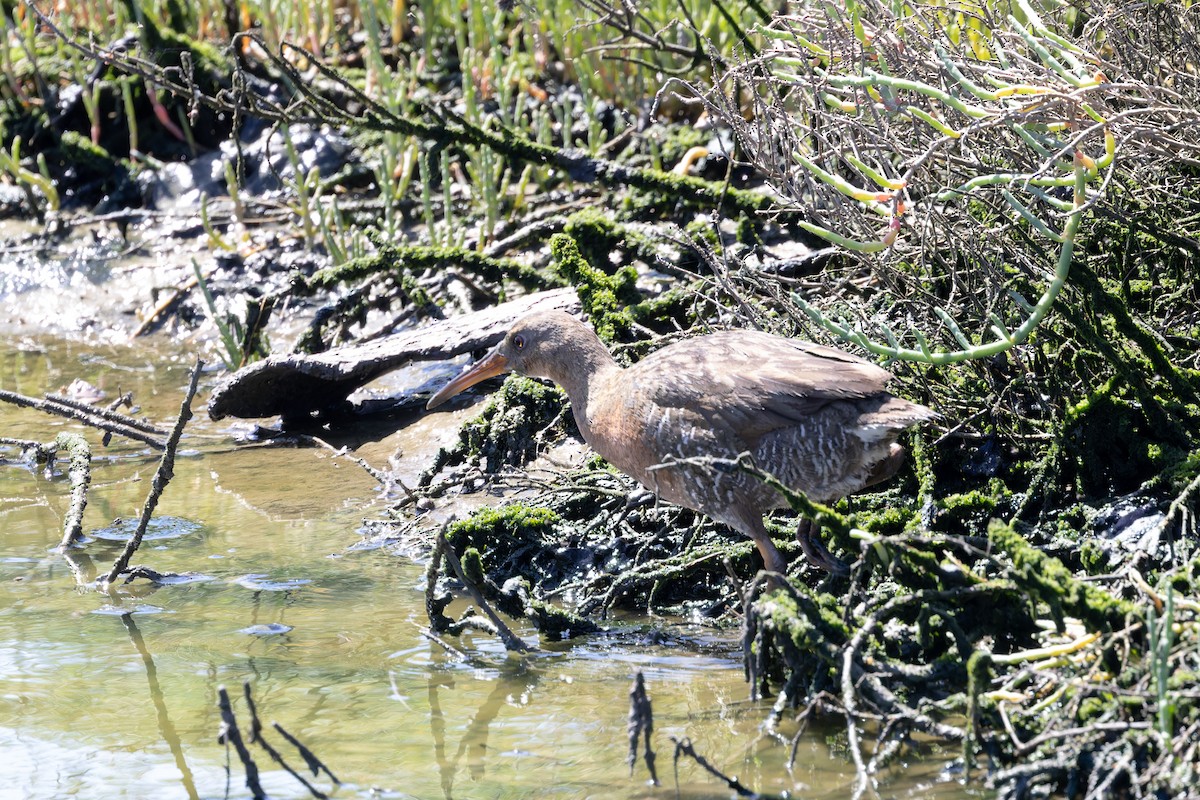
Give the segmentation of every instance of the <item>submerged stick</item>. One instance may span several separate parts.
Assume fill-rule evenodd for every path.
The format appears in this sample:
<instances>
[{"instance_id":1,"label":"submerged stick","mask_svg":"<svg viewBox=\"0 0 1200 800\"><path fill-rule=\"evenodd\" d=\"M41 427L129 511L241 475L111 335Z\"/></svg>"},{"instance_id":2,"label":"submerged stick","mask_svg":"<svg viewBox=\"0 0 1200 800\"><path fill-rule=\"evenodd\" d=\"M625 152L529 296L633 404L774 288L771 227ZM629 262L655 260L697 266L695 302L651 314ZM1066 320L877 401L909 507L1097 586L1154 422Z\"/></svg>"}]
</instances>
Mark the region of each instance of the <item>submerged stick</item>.
<instances>
[{"instance_id":1,"label":"submerged stick","mask_svg":"<svg viewBox=\"0 0 1200 800\"><path fill-rule=\"evenodd\" d=\"M340 785L341 781L336 777L324 762L277 722L272 721L272 726L282 737L295 747L314 775L318 775L321 771L325 772L329 779L336 785Z\"/></svg>"},{"instance_id":2,"label":"submerged stick","mask_svg":"<svg viewBox=\"0 0 1200 800\"><path fill-rule=\"evenodd\" d=\"M114 563L109 573L102 581L102 585L111 585L121 573L128 569L130 560L141 543L155 508L162 493L173 476L174 461L177 447L185 426L192 416L190 404L196 393L199 378L204 362L198 359L191 371L189 386L181 407L179 415L168 439L157 471L152 481L151 490L146 500L136 529L122 553Z\"/></svg>"},{"instance_id":3,"label":"submerged stick","mask_svg":"<svg viewBox=\"0 0 1200 800\"><path fill-rule=\"evenodd\" d=\"M489 604L477 586L466 575L460 560L450 543L446 541L444 552L445 560L451 567L457 577L464 585L474 601L488 617L507 650L511 652L527 653L538 648L528 645L513 633ZM441 535L444 540L446 535L444 531Z\"/></svg>"},{"instance_id":4,"label":"submerged stick","mask_svg":"<svg viewBox=\"0 0 1200 800\"><path fill-rule=\"evenodd\" d=\"M107 421L113 422L142 432L160 437L166 436L169 432L149 422L116 411L117 407L126 402L131 402L132 393L128 393L119 397L110 405L105 407L83 402L58 394L49 393L44 396L44 402L76 410L82 413L99 417Z\"/></svg>"},{"instance_id":5,"label":"submerged stick","mask_svg":"<svg viewBox=\"0 0 1200 800\"><path fill-rule=\"evenodd\" d=\"M251 718L250 734L249 739L250 743L256 743L265 750L272 760L303 785L310 795L319 800L325 800L329 797L310 783L290 765L276 749L266 741L262 734L263 727L257 712L257 707L253 699L250 682L246 680L243 684L243 692ZM311 755L307 749L290 737L289 739ZM282 730L276 722L276 729Z\"/></svg>"},{"instance_id":6,"label":"submerged stick","mask_svg":"<svg viewBox=\"0 0 1200 800\"><path fill-rule=\"evenodd\" d=\"M636 675L634 684L630 691L630 708L627 728L629 741L629 752L627 758L631 777L637 761L638 740L640 735L643 743L643 757L654 785L659 786L655 765L656 755L652 748L653 718L652 704L646 691L643 673L639 671Z\"/></svg>"},{"instance_id":7,"label":"submerged stick","mask_svg":"<svg viewBox=\"0 0 1200 800\"><path fill-rule=\"evenodd\" d=\"M728 776L716 768L693 748L690 738L681 738L671 737L675 745L675 756L676 774L678 770L678 763L681 756L687 756L691 758L702 768L710 774L725 783L727 787L741 797L752 798L759 798L763 796L741 783L736 776ZM678 786L678 775L676 775L676 781Z\"/></svg>"}]
</instances>

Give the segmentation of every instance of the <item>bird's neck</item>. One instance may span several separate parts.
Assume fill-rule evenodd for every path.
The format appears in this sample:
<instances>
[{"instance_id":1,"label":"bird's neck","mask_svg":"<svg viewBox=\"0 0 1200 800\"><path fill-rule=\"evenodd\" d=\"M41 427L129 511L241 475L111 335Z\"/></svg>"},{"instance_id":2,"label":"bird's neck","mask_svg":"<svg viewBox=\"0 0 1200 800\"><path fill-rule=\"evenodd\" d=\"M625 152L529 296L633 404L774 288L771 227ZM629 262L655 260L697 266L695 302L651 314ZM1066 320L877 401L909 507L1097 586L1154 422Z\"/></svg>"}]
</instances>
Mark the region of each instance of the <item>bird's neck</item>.
<instances>
[{"instance_id":1,"label":"bird's neck","mask_svg":"<svg viewBox=\"0 0 1200 800\"><path fill-rule=\"evenodd\" d=\"M622 370L598 339L593 339L574 349L569 360L562 364L562 374L549 376L565 390L571 402L576 419L587 439L590 426L589 408L599 395L618 378Z\"/></svg>"}]
</instances>

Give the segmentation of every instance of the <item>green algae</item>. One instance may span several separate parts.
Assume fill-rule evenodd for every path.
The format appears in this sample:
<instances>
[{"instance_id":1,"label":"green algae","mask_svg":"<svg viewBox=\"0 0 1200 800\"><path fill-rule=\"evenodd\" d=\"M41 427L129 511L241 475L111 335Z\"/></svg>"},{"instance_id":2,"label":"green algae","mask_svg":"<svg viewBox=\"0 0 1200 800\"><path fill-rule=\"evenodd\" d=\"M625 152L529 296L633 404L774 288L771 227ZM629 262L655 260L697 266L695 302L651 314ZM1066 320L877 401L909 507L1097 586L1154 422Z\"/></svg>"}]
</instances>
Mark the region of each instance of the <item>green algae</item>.
<instances>
[{"instance_id":1,"label":"green algae","mask_svg":"<svg viewBox=\"0 0 1200 800\"><path fill-rule=\"evenodd\" d=\"M1093 576L1104 574L1110 570L1111 566L1109 554L1098 542L1089 539L1082 542L1080 546L1080 561L1086 573Z\"/></svg>"},{"instance_id":2,"label":"green algae","mask_svg":"<svg viewBox=\"0 0 1200 800\"><path fill-rule=\"evenodd\" d=\"M561 232L574 240L584 260L591 266L610 276L614 276L618 267L613 262L613 254L626 253L646 261L652 261L656 255L656 247L646 236L629 226L617 222L604 210L597 208L588 208L571 214Z\"/></svg>"},{"instance_id":3,"label":"green algae","mask_svg":"<svg viewBox=\"0 0 1200 800\"><path fill-rule=\"evenodd\" d=\"M371 238L379 251L375 254L352 259L341 265L320 270L307 279L299 279L300 288L307 294L380 274L389 274L408 279L420 270L455 267L496 283L510 280L527 289L542 289L562 285L554 278L512 259L488 257L476 251L461 247L417 245L398 245L390 243L377 234ZM415 296L409 302L430 303L428 297L411 286L409 292Z\"/></svg>"},{"instance_id":4,"label":"green algae","mask_svg":"<svg viewBox=\"0 0 1200 800\"><path fill-rule=\"evenodd\" d=\"M544 551L548 543L557 540L559 517L553 510L519 503L512 503L497 507L481 509L466 519L454 522L445 530L446 543L458 554L471 581L482 588L489 582L502 585L510 576L523 574L532 555Z\"/></svg>"},{"instance_id":5,"label":"green algae","mask_svg":"<svg viewBox=\"0 0 1200 800\"><path fill-rule=\"evenodd\" d=\"M517 467L527 463L537 456L541 449L559 439L567 432L574 429L573 418L563 426L553 424L563 416L565 396L560 389L535 380L516 375L509 375L500 389L491 395L482 410L460 428L457 441L449 447L439 449L430 466L419 478L419 486L426 487L432 485L435 477L445 469L470 463L478 463L486 475L495 474L504 467Z\"/></svg>"},{"instance_id":6,"label":"green algae","mask_svg":"<svg viewBox=\"0 0 1200 800\"><path fill-rule=\"evenodd\" d=\"M962 742L962 759L968 770L973 767L976 745L980 737L982 694L989 686L993 671L993 657L989 651L981 649L974 651L968 659L966 668L967 676L966 696L967 700L965 735Z\"/></svg>"},{"instance_id":7,"label":"green algae","mask_svg":"<svg viewBox=\"0 0 1200 800\"><path fill-rule=\"evenodd\" d=\"M583 308L598 336L609 345L632 340L635 326L653 329L676 330L692 323L705 304L698 303L692 291L686 287L672 288L656 297L644 298L637 285L639 272L631 265L619 266L613 264L609 254L630 238L628 232L600 213L575 215L567 227L579 240L569 232L554 235L550 241L550 248L557 272L575 287ZM644 255L649 246L637 245L636 249Z\"/></svg>"},{"instance_id":8,"label":"green algae","mask_svg":"<svg viewBox=\"0 0 1200 800\"><path fill-rule=\"evenodd\" d=\"M488 509L473 514L471 518L451 525L447 531L447 540L454 549L462 548L461 562L466 579L478 589L486 599L510 617L528 619L541 634L555 638L562 639L599 632L602 628L594 622L570 610L536 598L530 581L523 577L507 578L499 585L486 568L485 561L495 561L491 555L485 559L484 553L506 550L514 542L542 547L557 534L558 516L550 509L529 507L522 504L511 504L498 509ZM487 542L490 546L462 544L466 541Z\"/></svg>"},{"instance_id":9,"label":"green algae","mask_svg":"<svg viewBox=\"0 0 1200 800\"><path fill-rule=\"evenodd\" d=\"M1200 451L1195 448L1197 374L1182 367L1182 331L1196 338L1194 322L1159 338L1145 321L1169 318L1159 311L1167 296L1182 308L1193 268L1173 252L1141 260L1170 238L1122 228L1110 242L1093 235L1093 265L1074 274L1070 299L1023 350L958 377L946 370L930 372L946 400L946 427L996 438L1016 451L997 472L961 477L949 452L955 442L917 436L912 458L923 503L920 513L877 499L873 511L852 517L799 504L801 513L824 514L839 547L856 552L847 528L855 522L881 537L867 550L864 573L847 596L775 594L769 616L782 649L790 653L777 674L786 683L794 664L809 671L811 686L824 689L836 684L836 660L861 621L848 608L921 590L950 590L954 576L963 582L980 581L989 568L1011 576L1014 608L1027 599L1010 620L987 620L986 609L942 605L903 619L902 633L917 630L908 650L890 641L882 651L893 670L948 647L959 625L965 639L1012 635L1000 625L1018 628L1040 615L1037 605L1046 605L1061 626L1064 615L1079 614L1092 626L1112 630L1128 606L1106 606L1107 593L1072 579L1064 564L1039 553L1010 527L990 538L1014 563L998 567L983 556L972 562L967 547L953 552L980 575L948 569L948 537L917 537L930 527L965 539L981 532L993 515L1036 521L1041 531L1079 536L1085 528L1079 504L1056 509L1058 498L1100 497L1142 487L1180 492L1200 470ZM551 245L561 275L575 285L605 341L627 343L647 316L698 307L688 293L645 301L636 290L637 272L613 257L647 255L624 227L595 211L568 221L565 236ZM624 195L635 213L664 215L687 222L687 211L736 208L743 196L717 192L715 183L696 193L681 192L696 183L658 171L637 173L570 152L534 147L506 130L492 131L417 105L413 133L445 135L441 142L457 148L465 141L490 142L511 160L555 166L573 178L642 188ZM524 462L538 452L543 421L558 435L562 396L547 399L540 415L521 416L525 389L471 423L459 454L440 460L433 473L453 464L479 464L484 475ZM415 272L454 264L491 282L538 286L558 279L504 260L473 260L474 252L429 248L399 260L395 254L315 275L306 288L322 290L391 270L404 304L427 305ZM656 531L644 531L638 551L655 557L642 563L615 555L609 596L646 590L648 605L697 572L694 563L699 553L712 564L726 555L743 575L751 568L750 546L743 541L673 554ZM522 559L564 534L564 515L547 521L536 507L473 520L470 533L481 541L462 555L468 574L486 585L506 562L515 571L522 567L497 541L529 547ZM916 295L881 307L881 320L927 318L927 304L948 298L949 282L940 276L928 289L930 299ZM598 503L581 491L573 496L574 523L599 518ZM1084 540L1079 558L1090 571L1104 570L1103 548ZM974 703L986 684L974 655L967 664L968 694ZM757 239L756 216L743 208L737 215L739 240ZM692 221L687 229L711 246L717 244L714 224ZM1024 272L1013 263L1004 272L1019 291L1028 287ZM972 205L986 223L1002 223L994 208L981 201ZM369 107L363 118L378 129L394 121ZM813 653L830 655L818 681L816 664L802 658ZM1140 248L1133 256L1101 261L1133 242ZM973 419L974 409L1002 412L1017 409L998 423L989 412ZM703 136L683 127L679 146ZM798 569L795 582L818 580ZM1023 370L1031 375L1027 388L1017 384ZM729 317L725 308L700 320ZM1159 221L1164 231L1177 221L1168 216Z\"/></svg>"},{"instance_id":10,"label":"green algae","mask_svg":"<svg viewBox=\"0 0 1200 800\"><path fill-rule=\"evenodd\" d=\"M990 519L998 515L999 510L1009 507L1014 493L1003 481L993 478L987 486L965 492L945 495L937 499L936 503L938 510L936 525L939 530L951 531L978 530L985 527Z\"/></svg>"},{"instance_id":11,"label":"green algae","mask_svg":"<svg viewBox=\"0 0 1200 800\"><path fill-rule=\"evenodd\" d=\"M313 321L297 343L295 350L302 353L322 352L327 346L323 339L324 331L332 325L353 322L363 323L371 309L386 309L394 311L410 308L432 317L441 317L441 311L418 279L417 271L435 265L445 265L445 259L455 256L440 248L417 246L395 246L375 233L370 236L378 248L378 253L351 259L340 265L320 270L309 277L296 273L292 275L291 291L300 296L309 296L322 289L332 289L344 283L362 281L364 285L360 290L349 292L314 316ZM386 292L371 292L369 281L371 277L384 277L391 282Z\"/></svg>"},{"instance_id":12,"label":"green algae","mask_svg":"<svg viewBox=\"0 0 1200 800\"><path fill-rule=\"evenodd\" d=\"M743 633L747 648L751 682L757 692L766 695L772 682L781 686L780 693L786 702L798 703L803 696L815 696L836 686L841 665L840 651L850 634L841 617L841 602L833 595L813 591L804 586L793 585L767 594L755 603Z\"/></svg>"},{"instance_id":13,"label":"green algae","mask_svg":"<svg viewBox=\"0 0 1200 800\"><path fill-rule=\"evenodd\" d=\"M593 327L602 340L610 343L624 337L628 332L631 322L627 309L641 301L642 297L636 286L638 272L631 266L619 267L611 275L591 265L584 257L575 239L566 234L557 234L550 239L550 249L558 271L575 286L584 310L588 315Z\"/></svg>"},{"instance_id":14,"label":"green algae","mask_svg":"<svg viewBox=\"0 0 1200 800\"><path fill-rule=\"evenodd\" d=\"M552 510L541 507L531 507L521 503L513 503L498 507L482 509L473 513L468 519L451 523L446 532L447 541L457 548L470 543L472 547L486 549L486 542L501 538L528 540L540 539L552 531L559 518Z\"/></svg>"},{"instance_id":15,"label":"green algae","mask_svg":"<svg viewBox=\"0 0 1200 800\"><path fill-rule=\"evenodd\" d=\"M1052 618L1060 631L1064 628L1065 616L1069 615L1080 619L1092 629L1110 632L1123 628L1128 617L1138 616L1139 612L1133 604L1112 595L1093 585L1081 582L1057 559L1042 552L1033 546L1013 528L994 519L988 526L988 538L1013 560L1012 579L1018 588L1034 601L1046 604Z\"/></svg>"},{"instance_id":16,"label":"green algae","mask_svg":"<svg viewBox=\"0 0 1200 800\"><path fill-rule=\"evenodd\" d=\"M60 135L58 151L63 163L72 165L90 175L101 175L110 173L118 167L119 162L101 145L93 143L91 139L76 132L67 130Z\"/></svg>"}]
</instances>

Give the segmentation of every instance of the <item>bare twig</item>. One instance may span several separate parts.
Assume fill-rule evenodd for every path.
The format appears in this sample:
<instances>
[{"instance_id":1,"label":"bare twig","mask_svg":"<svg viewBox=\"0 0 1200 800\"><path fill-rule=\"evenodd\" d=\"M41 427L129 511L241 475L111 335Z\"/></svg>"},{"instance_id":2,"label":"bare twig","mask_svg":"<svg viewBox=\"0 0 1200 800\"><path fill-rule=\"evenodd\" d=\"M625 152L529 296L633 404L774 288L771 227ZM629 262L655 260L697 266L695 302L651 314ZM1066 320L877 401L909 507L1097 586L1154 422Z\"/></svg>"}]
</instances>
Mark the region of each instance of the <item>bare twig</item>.
<instances>
[{"instance_id":1,"label":"bare twig","mask_svg":"<svg viewBox=\"0 0 1200 800\"><path fill-rule=\"evenodd\" d=\"M316 788L290 766L282 756L262 735L262 725L257 712L257 708L253 698L249 681L245 681L243 685L243 692L251 718L251 725L250 742L257 744L265 750L272 760L286 771L301 784L311 795L319 800L326 800L328 795ZM310 752L291 736L287 735L288 740L302 749L303 753L315 759ZM283 730L276 722L275 724L277 731Z\"/></svg>"},{"instance_id":2,"label":"bare twig","mask_svg":"<svg viewBox=\"0 0 1200 800\"><path fill-rule=\"evenodd\" d=\"M136 430L159 437L165 437L170 432L151 423L123 414L116 412L115 408L122 404L131 402L132 396L129 392L117 398L109 406L103 407L81 402L65 396L54 394L45 394L45 401L49 403L59 405L76 410L84 414L98 416L105 420Z\"/></svg>"},{"instance_id":3,"label":"bare twig","mask_svg":"<svg viewBox=\"0 0 1200 800\"><path fill-rule=\"evenodd\" d=\"M699 766L722 782L739 796L747 798L759 798L763 796L744 785L735 777L730 777L714 767L703 756L696 752L689 738L682 738L670 737L675 744L674 760L676 775L676 781L678 785L678 764L682 755L692 758Z\"/></svg>"},{"instance_id":4,"label":"bare twig","mask_svg":"<svg viewBox=\"0 0 1200 800\"><path fill-rule=\"evenodd\" d=\"M157 450L163 450L165 445L159 436L151 435L161 432L145 423L105 409L51 396L47 396L44 400L28 397L15 392L0 390L0 401L11 403L18 406L30 408L50 414L75 420L89 426L144 443Z\"/></svg>"},{"instance_id":5,"label":"bare twig","mask_svg":"<svg viewBox=\"0 0 1200 800\"><path fill-rule=\"evenodd\" d=\"M164 448L160 463L151 484L151 490L147 497L136 529L123 551L102 583L111 586L122 572L128 568L131 559L141 543L159 499L172 477L176 450L186 424L192 418L191 402L195 395L204 361L197 360L191 371L189 386L182 402L179 415Z\"/></svg>"},{"instance_id":6,"label":"bare twig","mask_svg":"<svg viewBox=\"0 0 1200 800\"><path fill-rule=\"evenodd\" d=\"M295 747L314 775L318 775L320 771L324 771L331 781L338 786L342 782L333 774L326 764L277 722L272 722L272 727L291 744Z\"/></svg>"}]
</instances>

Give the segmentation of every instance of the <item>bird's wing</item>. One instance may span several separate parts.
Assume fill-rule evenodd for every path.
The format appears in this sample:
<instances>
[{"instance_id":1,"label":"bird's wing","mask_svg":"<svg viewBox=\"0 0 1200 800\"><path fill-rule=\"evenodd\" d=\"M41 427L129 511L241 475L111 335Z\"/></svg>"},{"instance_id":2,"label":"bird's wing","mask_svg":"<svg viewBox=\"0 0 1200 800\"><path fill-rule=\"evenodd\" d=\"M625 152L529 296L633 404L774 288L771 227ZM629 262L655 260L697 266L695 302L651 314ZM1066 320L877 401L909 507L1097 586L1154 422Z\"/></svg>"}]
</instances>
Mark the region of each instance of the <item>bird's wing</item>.
<instances>
[{"instance_id":1,"label":"bird's wing","mask_svg":"<svg viewBox=\"0 0 1200 800\"><path fill-rule=\"evenodd\" d=\"M778 429L803 424L805 419L831 402L863 399L883 393L891 375L886 370L840 350L750 331L723 332L682 342L652 354L634 367L659 407L688 409L701 415L710 427L734 434L749 449L764 435Z\"/></svg>"}]
</instances>

